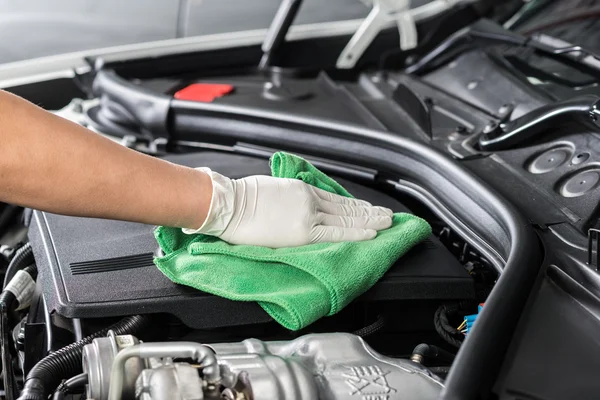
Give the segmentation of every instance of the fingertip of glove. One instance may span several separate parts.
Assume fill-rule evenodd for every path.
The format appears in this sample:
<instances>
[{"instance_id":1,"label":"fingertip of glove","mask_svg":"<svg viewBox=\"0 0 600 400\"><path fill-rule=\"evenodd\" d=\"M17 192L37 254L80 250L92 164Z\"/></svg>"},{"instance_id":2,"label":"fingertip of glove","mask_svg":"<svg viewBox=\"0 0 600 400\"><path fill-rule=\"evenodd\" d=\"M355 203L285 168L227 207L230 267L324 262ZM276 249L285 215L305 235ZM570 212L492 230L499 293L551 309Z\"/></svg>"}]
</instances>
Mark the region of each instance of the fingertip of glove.
<instances>
[{"instance_id":1,"label":"fingertip of glove","mask_svg":"<svg viewBox=\"0 0 600 400\"><path fill-rule=\"evenodd\" d=\"M390 209L385 207L377 206L373 206L368 209L367 213L372 216L377 216L392 217L394 212Z\"/></svg>"},{"instance_id":2,"label":"fingertip of glove","mask_svg":"<svg viewBox=\"0 0 600 400\"><path fill-rule=\"evenodd\" d=\"M385 207L378 207L381 211L391 218L392 217L394 212L390 209Z\"/></svg>"},{"instance_id":3,"label":"fingertip of glove","mask_svg":"<svg viewBox=\"0 0 600 400\"><path fill-rule=\"evenodd\" d=\"M382 217L383 220L381 224L382 228L379 230L382 230L387 229L391 227L393 223L392 216L390 215L391 216L386 216Z\"/></svg>"},{"instance_id":4,"label":"fingertip of glove","mask_svg":"<svg viewBox=\"0 0 600 400\"><path fill-rule=\"evenodd\" d=\"M373 229L365 229L364 232L364 236L363 234L364 239L362 240L369 240L374 239L377 235L377 230Z\"/></svg>"}]
</instances>

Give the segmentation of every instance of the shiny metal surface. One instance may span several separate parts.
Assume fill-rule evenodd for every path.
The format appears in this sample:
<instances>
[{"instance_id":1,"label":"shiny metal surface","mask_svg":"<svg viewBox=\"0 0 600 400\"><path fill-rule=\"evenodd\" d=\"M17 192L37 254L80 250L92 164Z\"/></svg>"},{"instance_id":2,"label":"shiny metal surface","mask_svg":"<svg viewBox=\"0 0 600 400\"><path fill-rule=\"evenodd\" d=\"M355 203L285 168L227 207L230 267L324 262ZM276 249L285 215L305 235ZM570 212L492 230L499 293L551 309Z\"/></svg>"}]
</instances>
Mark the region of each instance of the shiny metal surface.
<instances>
[{"instance_id":1,"label":"shiny metal surface","mask_svg":"<svg viewBox=\"0 0 600 400\"><path fill-rule=\"evenodd\" d=\"M229 387L234 385L240 374L244 373L251 387L252 398L258 400L321 399L325 400L342 399L384 399L388 400L403 399L419 400L436 399L442 388L442 383L424 368L408 360L393 359L376 354L361 338L350 334L332 333L307 335L289 342L266 342L250 339L240 343L220 344L211 345L217 354L222 376L222 384Z\"/></svg>"},{"instance_id":2,"label":"shiny metal surface","mask_svg":"<svg viewBox=\"0 0 600 400\"><path fill-rule=\"evenodd\" d=\"M139 377L136 384L136 399L143 400L204 400L203 385L197 369L187 363L174 363L168 362L160 366L150 369L144 370Z\"/></svg>"},{"instance_id":3,"label":"shiny metal surface","mask_svg":"<svg viewBox=\"0 0 600 400\"><path fill-rule=\"evenodd\" d=\"M250 339L237 343L212 344L208 346L190 342L153 343L130 346L120 351L114 358L111 370L109 400L134 400L197 400L222 398L232 400L336 400L343 399L354 400L430 400L437 399L443 387L442 382L425 367L412 361L385 357L375 352L358 336L342 333L309 334L292 341L266 342L255 339ZM128 361L147 359L145 370L139 372L122 368ZM124 382L130 382L135 379L135 396L129 391L122 390ZM173 362L173 358L193 358L199 365ZM91 380L90 385L103 384L96 380ZM99 351L108 353L113 350L106 348ZM96 393L92 387L89 393Z\"/></svg>"},{"instance_id":4,"label":"shiny metal surface","mask_svg":"<svg viewBox=\"0 0 600 400\"><path fill-rule=\"evenodd\" d=\"M87 397L96 400L104 400L108 399L109 381L113 360L116 354L123 349L139 344L138 339L130 335L115 336L111 330L108 336L94 339L91 344L84 346L82 359L83 371L88 374ZM144 370L145 366L142 360L138 358L134 358L127 361L125 368L126 373L123 388L124 397L133 397L135 388L135 381L138 375Z\"/></svg>"},{"instance_id":5,"label":"shiny metal surface","mask_svg":"<svg viewBox=\"0 0 600 400\"><path fill-rule=\"evenodd\" d=\"M125 348L114 357L110 378L110 385L108 399L113 400L121 400L126 398L124 391L124 383L131 377L127 376L126 365L127 361L133 358L140 358L144 359L169 357L180 358L190 358L196 361L201 365L205 381L205 391L210 394L214 394L218 389L220 378L215 356L209 348L200 344L192 342L162 342L158 343L144 343Z\"/></svg>"}]
</instances>

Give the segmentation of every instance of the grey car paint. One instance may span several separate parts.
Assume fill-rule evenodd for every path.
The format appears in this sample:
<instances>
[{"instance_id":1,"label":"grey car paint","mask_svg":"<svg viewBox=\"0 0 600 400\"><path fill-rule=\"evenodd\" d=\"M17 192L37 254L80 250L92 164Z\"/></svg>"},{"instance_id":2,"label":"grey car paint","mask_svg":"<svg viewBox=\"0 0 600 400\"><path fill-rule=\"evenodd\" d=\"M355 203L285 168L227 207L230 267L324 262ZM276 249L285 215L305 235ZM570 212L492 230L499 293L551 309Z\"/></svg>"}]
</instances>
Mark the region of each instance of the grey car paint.
<instances>
[{"instance_id":1,"label":"grey car paint","mask_svg":"<svg viewBox=\"0 0 600 400\"><path fill-rule=\"evenodd\" d=\"M267 28L276 11L280 0L102 0L0 0L0 63L10 62L58 54L106 47L200 35ZM297 20L298 24L344 20L364 17L369 9L358 0L305 0Z\"/></svg>"}]
</instances>

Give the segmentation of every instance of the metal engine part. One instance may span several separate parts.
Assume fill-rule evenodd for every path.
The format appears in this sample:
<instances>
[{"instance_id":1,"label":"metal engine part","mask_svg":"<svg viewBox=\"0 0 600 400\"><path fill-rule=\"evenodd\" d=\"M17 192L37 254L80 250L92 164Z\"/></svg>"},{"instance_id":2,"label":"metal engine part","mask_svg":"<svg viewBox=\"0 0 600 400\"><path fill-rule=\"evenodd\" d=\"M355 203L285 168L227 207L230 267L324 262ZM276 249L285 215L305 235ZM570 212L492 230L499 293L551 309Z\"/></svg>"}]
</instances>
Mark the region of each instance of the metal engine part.
<instances>
[{"instance_id":1,"label":"metal engine part","mask_svg":"<svg viewBox=\"0 0 600 400\"><path fill-rule=\"evenodd\" d=\"M341 333L307 335L289 342L264 342L252 339L239 343L211 345L217 355L222 377L222 385L231 389L233 395L230 399L281 400L320 399L324 400L345 399L377 400L381 399L390 400L401 399L422 400L437 399L442 388L442 383L425 368L407 360L387 358L376 353L358 336ZM248 381L252 396L239 392L240 380Z\"/></svg>"},{"instance_id":2,"label":"metal engine part","mask_svg":"<svg viewBox=\"0 0 600 400\"><path fill-rule=\"evenodd\" d=\"M90 387L88 393L109 393L109 400L161 400L165 399L194 400L223 398L229 400L303 400L312 399L333 400L344 399L377 400L397 400L401 399L422 400L437 399L443 387L442 382L426 368L409 360L394 359L380 355L374 351L358 336L341 333L307 335L291 341L271 342L249 339L239 343L217 344L206 346L190 342L154 343L134 345L120 351L112 363L110 381L94 379L90 381L90 386L99 384L102 388ZM140 372L127 367L132 360L140 361L145 358L146 369ZM191 358L197 361L198 365L173 361L174 358ZM131 394L131 380L137 380L135 394ZM87 363L99 362L90 359L88 354Z\"/></svg>"},{"instance_id":3,"label":"metal engine part","mask_svg":"<svg viewBox=\"0 0 600 400\"><path fill-rule=\"evenodd\" d=\"M109 381L114 358L121 350L138 344L139 340L131 335L125 335L117 336L110 330L108 336L94 339L90 344L84 346L82 358L83 370L88 375L87 398L98 400L108 400L108 395ZM127 379L124 385L123 398L133 398L135 391L135 385L136 379L146 367L144 361L139 359L130 359L125 366Z\"/></svg>"},{"instance_id":4,"label":"metal engine part","mask_svg":"<svg viewBox=\"0 0 600 400\"><path fill-rule=\"evenodd\" d=\"M140 400L204 400L203 388L203 384L197 369L187 363L174 363L169 359L159 365L152 365L153 368L144 370L137 380L136 387L136 398Z\"/></svg>"}]
</instances>

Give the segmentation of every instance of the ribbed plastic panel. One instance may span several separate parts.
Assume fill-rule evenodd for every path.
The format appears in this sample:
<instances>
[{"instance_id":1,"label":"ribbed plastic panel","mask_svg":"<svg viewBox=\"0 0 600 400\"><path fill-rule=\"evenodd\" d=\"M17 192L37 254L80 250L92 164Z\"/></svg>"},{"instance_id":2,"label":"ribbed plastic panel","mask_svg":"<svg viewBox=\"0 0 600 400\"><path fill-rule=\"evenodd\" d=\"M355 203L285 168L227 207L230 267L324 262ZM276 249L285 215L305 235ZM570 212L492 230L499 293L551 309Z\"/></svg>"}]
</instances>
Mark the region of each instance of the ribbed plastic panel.
<instances>
[{"instance_id":1,"label":"ribbed plastic panel","mask_svg":"<svg viewBox=\"0 0 600 400\"><path fill-rule=\"evenodd\" d=\"M138 268L153 266L153 253L145 253L137 255L96 260L71 263L70 268L72 275L91 274Z\"/></svg>"}]
</instances>

